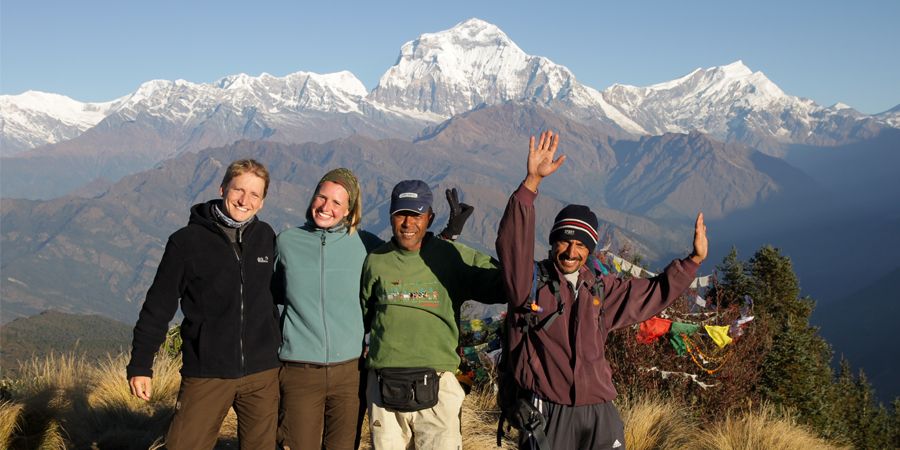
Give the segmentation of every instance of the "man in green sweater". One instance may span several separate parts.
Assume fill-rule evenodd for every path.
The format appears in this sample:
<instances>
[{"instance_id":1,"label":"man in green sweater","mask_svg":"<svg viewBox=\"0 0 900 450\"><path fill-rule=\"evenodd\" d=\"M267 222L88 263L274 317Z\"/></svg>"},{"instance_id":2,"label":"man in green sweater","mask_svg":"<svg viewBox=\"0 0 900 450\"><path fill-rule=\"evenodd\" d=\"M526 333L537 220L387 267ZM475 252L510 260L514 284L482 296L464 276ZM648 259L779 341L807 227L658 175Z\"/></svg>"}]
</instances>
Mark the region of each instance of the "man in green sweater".
<instances>
[{"instance_id":1,"label":"man in green sweater","mask_svg":"<svg viewBox=\"0 0 900 450\"><path fill-rule=\"evenodd\" d=\"M366 366L369 370L367 398L372 445L376 449L410 448L411 443L418 449L461 449L460 413L465 394L454 374L461 360L458 353L460 306L469 299L485 303L505 302L497 260L460 244L437 238L427 230L434 221L431 189L421 180L407 180L397 184L392 193L390 210L393 239L369 254L364 264L361 285L361 300L367 329L371 334ZM430 402L435 385L439 388L434 402Z\"/></svg>"}]
</instances>

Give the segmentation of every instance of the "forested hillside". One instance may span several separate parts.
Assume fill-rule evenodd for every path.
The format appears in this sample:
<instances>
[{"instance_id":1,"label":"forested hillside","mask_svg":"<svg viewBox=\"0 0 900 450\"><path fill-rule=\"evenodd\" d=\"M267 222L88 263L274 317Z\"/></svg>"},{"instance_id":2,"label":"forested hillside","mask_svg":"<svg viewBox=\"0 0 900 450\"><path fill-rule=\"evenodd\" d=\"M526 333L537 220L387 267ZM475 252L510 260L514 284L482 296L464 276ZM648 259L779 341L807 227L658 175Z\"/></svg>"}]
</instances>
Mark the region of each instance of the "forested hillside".
<instances>
[{"instance_id":1,"label":"forested hillside","mask_svg":"<svg viewBox=\"0 0 900 450\"><path fill-rule=\"evenodd\" d=\"M115 355L130 348L132 336L132 326L106 317L65 313L48 310L34 316L17 319L0 328L0 369L4 377L9 375L11 370L18 366L17 361L25 361L33 357L44 358L52 353L56 355L72 353L85 356L89 360L105 359L107 354Z\"/></svg>"}]
</instances>

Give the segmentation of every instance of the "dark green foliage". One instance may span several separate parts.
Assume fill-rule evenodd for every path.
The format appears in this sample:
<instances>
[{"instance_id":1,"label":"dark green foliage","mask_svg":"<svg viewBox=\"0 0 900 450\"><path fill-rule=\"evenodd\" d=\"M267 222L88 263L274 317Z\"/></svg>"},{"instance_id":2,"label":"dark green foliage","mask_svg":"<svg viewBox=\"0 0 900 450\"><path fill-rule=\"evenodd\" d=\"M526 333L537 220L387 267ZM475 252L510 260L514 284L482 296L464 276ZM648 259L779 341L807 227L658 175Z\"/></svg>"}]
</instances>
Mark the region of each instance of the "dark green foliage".
<instances>
[{"instance_id":1,"label":"dark green foliage","mask_svg":"<svg viewBox=\"0 0 900 450\"><path fill-rule=\"evenodd\" d=\"M858 449L900 448L900 422L897 417L900 406L900 399L894 402L892 415L875 400L874 392L863 371L855 378L847 361L842 360L840 373L835 374L830 368L832 348L818 333L818 328L809 325L809 318L815 306L815 302L800 294L800 285L788 256L782 255L780 249L767 246L762 248L747 262L741 262L734 247L718 267L717 285L711 288L708 297L724 305L742 301L745 294L753 298L755 315L768 318L770 323L768 352L762 362L758 389L763 397L794 412L800 421L808 424L824 437L849 444Z\"/></svg>"},{"instance_id":2,"label":"dark green foliage","mask_svg":"<svg viewBox=\"0 0 900 450\"><path fill-rule=\"evenodd\" d=\"M723 261L722 265L717 265L716 269L718 273L715 285L711 286L707 294L708 298L716 298L720 306L728 306L735 304L742 307L744 303L744 296L752 293L752 281L749 276L746 262L738 260L737 248L733 247Z\"/></svg>"},{"instance_id":3,"label":"dark green foliage","mask_svg":"<svg viewBox=\"0 0 900 450\"><path fill-rule=\"evenodd\" d=\"M56 354L66 354L74 351L77 355L82 355L90 361L105 358L107 354L117 354L130 348L132 337L132 326L115 320L103 317L64 313L53 311L46 311L40 314L26 318L21 318L11 322L0 329L2 340L2 350L0 362L4 376L8 376L10 369L17 366L16 361L25 361L33 357L42 358L49 356L52 352Z\"/></svg>"},{"instance_id":4,"label":"dark green foliage","mask_svg":"<svg viewBox=\"0 0 900 450\"><path fill-rule=\"evenodd\" d=\"M829 400L833 375L830 366L832 350L826 341L817 334L817 328L809 325L809 317L816 303L807 297L801 297L799 281L794 273L790 257L781 254L780 248L764 246L748 262L746 266L750 281L749 290L757 313L766 315L772 322L772 348L763 361L763 375L760 381L760 390L768 398L778 404L794 409L802 419L824 436L833 437L839 434L839 427L834 419L833 405Z\"/></svg>"},{"instance_id":5,"label":"dark green foliage","mask_svg":"<svg viewBox=\"0 0 900 450\"><path fill-rule=\"evenodd\" d=\"M792 263L789 257L781 254L781 249L768 246L763 246L747 263L747 269L749 276L752 281L749 287L750 293L754 300L757 310L764 312L775 321L797 320L808 323L809 316L816 304L807 297L800 297L800 284L793 270Z\"/></svg>"},{"instance_id":6,"label":"dark green foliage","mask_svg":"<svg viewBox=\"0 0 900 450\"><path fill-rule=\"evenodd\" d=\"M891 404L892 413L888 420L888 427L889 431L888 435L889 443L889 448L900 448L900 397L895 397Z\"/></svg>"},{"instance_id":7,"label":"dark green foliage","mask_svg":"<svg viewBox=\"0 0 900 450\"><path fill-rule=\"evenodd\" d=\"M183 341L181 334L180 325L174 324L169 329L166 334L165 340L160 347L159 354L166 356L170 358L175 358L179 356L181 352Z\"/></svg>"},{"instance_id":8,"label":"dark green foliage","mask_svg":"<svg viewBox=\"0 0 900 450\"><path fill-rule=\"evenodd\" d=\"M894 448L890 443L891 435L891 428L890 417L885 407L881 404L876 402L873 389L861 368L858 377L854 378L849 362L841 360L840 371L837 375L835 386L835 404L838 410L839 417L845 429L846 440L850 442L855 449L873 449ZM895 407L895 421L897 411Z\"/></svg>"}]
</instances>

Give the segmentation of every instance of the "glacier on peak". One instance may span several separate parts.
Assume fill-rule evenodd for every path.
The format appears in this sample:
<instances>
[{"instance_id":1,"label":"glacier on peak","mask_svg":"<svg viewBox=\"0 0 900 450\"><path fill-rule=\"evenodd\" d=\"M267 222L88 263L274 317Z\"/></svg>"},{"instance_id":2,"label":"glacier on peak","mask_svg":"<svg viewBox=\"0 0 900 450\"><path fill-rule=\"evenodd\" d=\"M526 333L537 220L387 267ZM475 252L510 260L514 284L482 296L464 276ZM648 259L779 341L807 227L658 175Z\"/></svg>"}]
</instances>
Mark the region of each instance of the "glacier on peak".
<instances>
[{"instance_id":1,"label":"glacier on peak","mask_svg":"<svg viewBox=\"0 0 900 450\"><path fill-rule=\"evenodd\" d=\"M736 62L715 68L707 69L710 70L717 69L723 73L727 77L741 78L749 76L753 74L752 70L745 65L741 59Z\"/></svg>"},{"instance_id":2,"label":"glacier on peak","mask_svg":"<svg viewBox=\"0 0 900 450\"><path fill-rule=\"evenodd\" d=\"M122 99L117 99L109 102L97 103L86 103L80 102L64 95L30 90L18 95L0 95L0 109L11 111L16 110L46 114L69 124L93 126L109 113Z\"/></svg>"},{"instance_id":3,"label":"glacier on peak","mask_svg":"<svg viewBox=\"0 0 900 450\"><path fill-rule=\"evenodd\" d=\"M377 87L366 97L370 102L380 104L389 109L433 113L445 119L484 104L495 104L507 101L525 101L533 99L545 104L562 96L574 89L583 89L569 70L545 58L526 54L497 27L479 19L470 19L444 31L424 34L402 46L397 61L381 78ZM591 97L584 93L583 98Z\"/></svg>"},{"instance_id":4,"label":"glacier on peak","mask_svg":"<svg viewBox=\"0 0 900 450\"><path fill-rule=\"evenodd\" d=\"M448 30L436 33L426 33L403 45L396 64L388 70L382 78L378 86L406 87L417 79L429 76L441 78L443 82L462 83L472 81L479 76L489 76L509 66L521 66L528 56L519 48L497 27L477 19L471 19Z\"/></svg>"},{"instance_id":5,"label":"glacier on peak","mask_svg":"<svg viewBox=\"0 0 900 450\"><path fill-rule=\"evenodd\" d=\"M33 91L27 91L17 95L0 95L0 155L8 156L43 145L53 144L74 138L99 123L125 101L126 97L107 102L97 103L83 103L63 95Z\"/></svg>"}]
</instances>

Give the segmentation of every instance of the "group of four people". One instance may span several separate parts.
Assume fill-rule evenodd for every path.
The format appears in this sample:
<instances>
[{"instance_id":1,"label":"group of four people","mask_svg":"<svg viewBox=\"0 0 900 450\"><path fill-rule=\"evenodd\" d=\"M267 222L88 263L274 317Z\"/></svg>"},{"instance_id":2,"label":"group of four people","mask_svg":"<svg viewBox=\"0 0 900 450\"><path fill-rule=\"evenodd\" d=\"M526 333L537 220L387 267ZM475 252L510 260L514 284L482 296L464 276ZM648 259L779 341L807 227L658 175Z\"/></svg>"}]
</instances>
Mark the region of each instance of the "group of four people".
<instances>
[{"instance_id":1,"label":"group of four people","mask_svg":"<svg viewBox=\"0 0 900 450\"><path fill-rule=\"evenodd\" d=\"M549 285L533 294L535 201L539 182L560 167L566 156L554 159L559 138L550 131L530 140L526 178L510 198L498 231L497 250L500 261L453 241L472 209L448 192L452 218L439 237L427 231L434 221L432 190L421 180L402 181L393 188L390 205L391 240L386 242L358 228L361 216L359 183L347 169L330 170L318 183L306 212L306 223L277 235L255 215L262 208L270 180L266 168L254 160L237 160L227 168L218 199L192 207L188 225L171 235L135 328L132 358L126 372L133 395L150 400L153 358L180 303L182 308L183 368L175 414L166 437L166 449L211 449L229 407L237 413L241 449L320 449L357 449L365 405L374 449L461 449L461 409L465 394L457 379L460 308L465 300L508 304L507 320L515 380L546 420L545 433L551 449L624 448L624 427L612 400L616 397L603 349L608 332L651 318L685 292L708 250L701 213L695 225L693 253L672 263L656 278L624 281L611 274L596 278L584 264L597 245L597 218L586 206L570 205L559 212L549 236L549 259L563 287L552 293ZM528 321L550 323L551 314L559 316L546 328L520 326ZM519 448L533 448L535 439L523 433ZM364 334L370 333L368 352L364 355ZM284 305L279 324L278 304Z\"/></svg>"}]
</instances>

